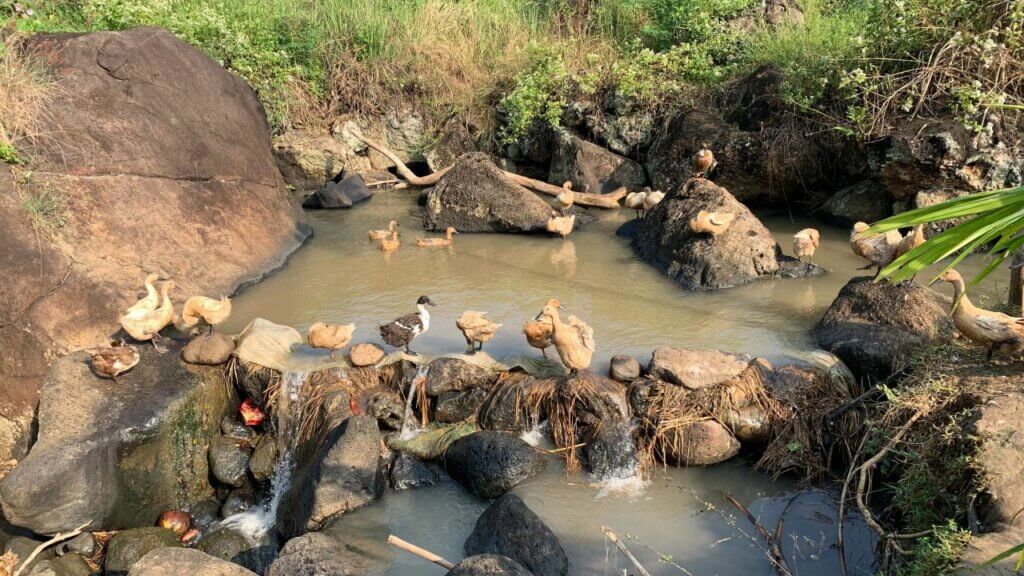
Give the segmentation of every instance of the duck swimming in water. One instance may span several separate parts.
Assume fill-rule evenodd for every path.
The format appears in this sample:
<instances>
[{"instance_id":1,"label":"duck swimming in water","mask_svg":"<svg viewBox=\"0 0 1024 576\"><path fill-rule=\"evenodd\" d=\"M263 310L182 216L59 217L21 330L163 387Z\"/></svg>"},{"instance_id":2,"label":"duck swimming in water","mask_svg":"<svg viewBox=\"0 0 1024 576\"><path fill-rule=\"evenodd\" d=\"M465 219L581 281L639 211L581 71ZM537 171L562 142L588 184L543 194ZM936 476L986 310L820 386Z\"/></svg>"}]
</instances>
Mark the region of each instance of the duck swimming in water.
<instances>
[{"instance_id":1,"label":"duck swimming in water","mask_svg":"<svg viewBox=\"0 0 1024 576\"><path fill-rule=\"evenodd\" d=\"M378 241L383 240L389 236L398 226L397 221L391 220L388 225L387 229L370 230L368 233L368 237L370 241Z\"/></svg>"},{"instance_id":2,"label":"duck swimming in water","mask_svg":"<svg viewBox=\"0 0 1024 576\"><path fill-rule=\"evenodd\" d=\"M381 336L386 343L395 348L404 348L406 353L415 354L409 346L413 339L429 330L430 324L430 315L426 306L437 306L428 296L421 296L417 301L418 312L403 316L379 328Z\"/></svg>"},{"instance_id":3,"label":"duck swimming in water","mask_svg":"<svg viewBox=\"0 0 1024 576\"><path fill-rule=\"evenodd\" d=\"M381 250L386 254L396 251L400 246L400 241L397 229L390 232L390 237L382 239L379 244Z\"/></svg>"},{"instance_id":4,"label":"duck swimming in water","mask_svg":"<svg viewBox=\"0 0 1024 576\"><path fill-rule=\"evenodd\" d=\"M423 248L434 248L449 247L453 245L452 235L460 233L453 227L448 227L445 231L445 238L418 238L416 242L416 246Z\"/></svg>"}]
</instances>

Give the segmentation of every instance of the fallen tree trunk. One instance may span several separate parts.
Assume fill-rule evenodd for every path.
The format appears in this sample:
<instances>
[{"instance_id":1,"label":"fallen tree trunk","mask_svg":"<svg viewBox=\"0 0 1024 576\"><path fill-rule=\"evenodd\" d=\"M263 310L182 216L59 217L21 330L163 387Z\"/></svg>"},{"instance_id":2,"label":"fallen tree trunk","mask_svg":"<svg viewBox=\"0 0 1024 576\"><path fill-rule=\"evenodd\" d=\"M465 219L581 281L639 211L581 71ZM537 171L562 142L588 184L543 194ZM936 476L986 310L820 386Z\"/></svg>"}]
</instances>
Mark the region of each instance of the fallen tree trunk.
<instances>
[{"instance_id":1,"label":"fallen tree trunk","mask_svg":"<svg viewBox=\"0 0 1024 576\"><path fill-rule=\"evenodd\" d=\"M450 166L429 175L421 177L415 174L401 161L397 155L377 143L357 135L358 139L385 156L395 164L399 175L411 185L421 187L427 187L435 185L446 172L450 171ZM609 209L620 209L620 202L628 193L624 186L614 191L606 194L599 194L580 192L574 192L574 203L585 206ZM548 195L555 196L564 191L562 187L544 182L511 172L501 170L507 177L520 186Z\"/></svg>"}]
</instances>

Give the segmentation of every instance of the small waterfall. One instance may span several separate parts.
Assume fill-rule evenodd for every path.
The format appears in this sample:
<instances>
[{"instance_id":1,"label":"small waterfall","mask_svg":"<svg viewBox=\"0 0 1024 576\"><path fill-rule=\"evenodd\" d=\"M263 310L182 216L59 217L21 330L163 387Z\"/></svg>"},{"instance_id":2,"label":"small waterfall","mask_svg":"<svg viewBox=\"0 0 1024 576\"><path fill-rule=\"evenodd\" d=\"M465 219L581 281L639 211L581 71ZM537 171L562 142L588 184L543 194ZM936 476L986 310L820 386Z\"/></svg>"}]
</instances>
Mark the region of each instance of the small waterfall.
<instances>
[{"instance_id":1,"label":"small waterfall","mask_svg":"<svg viewBox=\"0 0 1024 576\"><path fill-rule=\"evenodd\" d=\"M407 398L402 427L399 438L403 440L408 440L417 436L421 431L419 420L414 413L414 409L413 405L417 386L426 379L429 369L429 365L422 365L418 367L417 373L410 383Z\"/></svg>"},{"instance_id":2,"label":"small waterfall","mask_svg":"<svg viewBox=\"0 0 1024 576\"><path fill-rule=\"evenodd\" d=\"M538 422L528 430L524 431L520 436L521 439L530 445L536 447L549 435L549 428L548 421Z\"/></svg>"}]
</instances>

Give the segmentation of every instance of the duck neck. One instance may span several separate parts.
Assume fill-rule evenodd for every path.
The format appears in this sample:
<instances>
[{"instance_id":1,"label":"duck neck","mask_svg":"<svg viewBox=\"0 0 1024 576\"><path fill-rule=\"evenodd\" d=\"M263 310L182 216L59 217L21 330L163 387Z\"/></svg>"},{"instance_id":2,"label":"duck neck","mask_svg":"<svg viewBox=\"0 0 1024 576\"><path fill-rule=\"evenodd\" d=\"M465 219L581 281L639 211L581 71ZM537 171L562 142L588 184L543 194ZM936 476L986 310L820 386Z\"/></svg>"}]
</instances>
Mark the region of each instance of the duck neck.
<instances>
[{"instance_id":1,"label":"duck neck","mask_svg":"<svg viewBox=\"0 0 1024 576\"><path fill-rule=\"evenodd\" d=\"M453 231L449 230L446 230L446 238L448 242L451 242L452 241Z\"/></svg>"},{"instance_id":2,"label":"duck neck","mask_svg":"<svg viewBox=\"0 0 1024 576\"><path fill-rule=\"evenodd\" d=\"M430 321L430 314L428 310L424 304L417 304L418 311L418 315L421 321L423 327L421 332L425 332L429 329Z\"/></svg>"},{"instance_id":3,"label":"duck neck","mask_svg":"<svg viewBox=\"0 0 1024 576\"><path fill-rule=\"evenodd\" d=\"M173 307L169 296L170 287L165 284L165 285L161 287L162 307L166 309Z\"/></svg>"},{"instance_id":4,"label":"duck neck","mask_svg":"<svg viewBox=\"0 0 1024 576\"><path fill-rule=\"evenodd\" d=\"M144 284L147 292L147 297L154 301L159 301L160 295L151 278L147 277Z\"/></svg>"},{"instance_id":5,"label":"duck neck","mask_svg":"<svg viewBox=\"0 0 1024 576\"><path fill-rule=\"evenodd\" d=\"M958 311L967 311L973 308L973 306L966 294L965 284L962 278L956 278L950 282L954 286L953 307L954 313Z\"/></svg>"},{"instance_id":6,"label":"duck neck","mask_svg":"<svg viewBox=\"0 0 1024 576\"><path fill-rule=\"evenodd\" d=\"M552 312L550 316L552 323L553 330L553 334L559 333L564 327L559 314L557 310Z\"/></svg>"}]
</instances>

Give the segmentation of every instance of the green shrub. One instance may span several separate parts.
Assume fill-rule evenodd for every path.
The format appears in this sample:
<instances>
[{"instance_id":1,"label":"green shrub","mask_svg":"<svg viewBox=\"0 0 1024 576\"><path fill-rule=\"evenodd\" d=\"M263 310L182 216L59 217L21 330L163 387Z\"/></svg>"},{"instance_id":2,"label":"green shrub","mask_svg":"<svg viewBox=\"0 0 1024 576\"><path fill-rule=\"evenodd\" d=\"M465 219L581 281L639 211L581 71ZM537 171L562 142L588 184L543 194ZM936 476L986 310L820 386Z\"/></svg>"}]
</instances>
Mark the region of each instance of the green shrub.
<instances>
[{"instance_id":1,"label":"green shrub","mask_svg":"<svg viewBox=\"0 0 1024 576\"><path fill-rule=\"evenodd\" d=\"M562 56L552 51L536 49L536 54L532 65L516 77L512 89L501 99L500 106L506 117L501 133L502 142L512 142L524 136L536 120L553 127L558 126L566 103L568 74Z\"/></svg>"},{"instance_id":2,"label":"green shrub","mask_svg":"<svg viewBox=\"0 0 1024 576\"><path fill-rule=\"evenodd\" d=\"M909 562L897 569L898 576L933 576L948 573L950 568L954 567L958 562L970 539L970 532L959 528L952 520L942 525L934 526L932 534L920 538L912 549Z\"/></svg>"},{"instance_id":3,"label":"green shrub","mask_svg":"<svg viewBox=\"0 0 1024 576\"><path fill-rule=\"evenodd\" d=\"M8 143L0 142L0 161L9 164L18 164L23 162L23 160L18 153L14 146Z\"/></svg>"}]
</instances>

